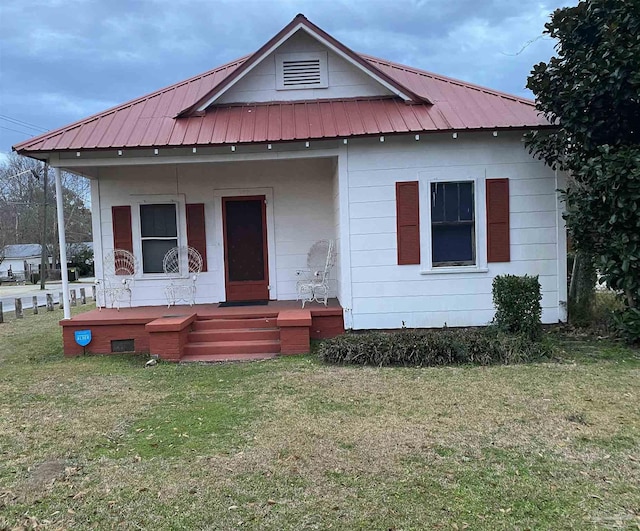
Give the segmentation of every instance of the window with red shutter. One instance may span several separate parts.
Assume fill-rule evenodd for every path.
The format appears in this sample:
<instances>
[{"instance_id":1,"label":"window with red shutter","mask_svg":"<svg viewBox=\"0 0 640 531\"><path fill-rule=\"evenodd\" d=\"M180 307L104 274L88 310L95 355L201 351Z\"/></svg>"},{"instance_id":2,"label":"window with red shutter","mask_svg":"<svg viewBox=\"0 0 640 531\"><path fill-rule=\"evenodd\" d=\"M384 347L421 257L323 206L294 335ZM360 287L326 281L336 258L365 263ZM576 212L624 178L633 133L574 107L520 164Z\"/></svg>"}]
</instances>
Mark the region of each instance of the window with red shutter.
<instances>
[{"instance_id":1,"label":"window with red shutter","mask_svg":"<svg viewBox=\"0 0 640 531\"><path fill-rule=\"evenodd\" d=\"M398 265L416 264L420 264L419 191L419 184L417 180L410 182L396 182L397 241Z\"/></svg>"},{"instance_id":2,"label":"window with red shutter","mask_svg":"<svg viewBox=\"0 0 640 531\"><path fill-rule=\"evenodd\" d=\"M205 218L205 213L204 204L199 203L197 204L186 204L186 212L187 234L188 245L196 249L202 257L203 261L203 266L202 271L207 271L206 241Z\"/></svg>"},{"instance_id":3,"label":"window with red shutter","mask_svg":"<svg viewBox=\"0 0 640 531\"><path fill-rule=\"evenodd\" d=\"M486 184L487 228L487 262L510 262L509 209L509 180L505 178L503 179L487 179Z\"/></svg>"}]
</instances>

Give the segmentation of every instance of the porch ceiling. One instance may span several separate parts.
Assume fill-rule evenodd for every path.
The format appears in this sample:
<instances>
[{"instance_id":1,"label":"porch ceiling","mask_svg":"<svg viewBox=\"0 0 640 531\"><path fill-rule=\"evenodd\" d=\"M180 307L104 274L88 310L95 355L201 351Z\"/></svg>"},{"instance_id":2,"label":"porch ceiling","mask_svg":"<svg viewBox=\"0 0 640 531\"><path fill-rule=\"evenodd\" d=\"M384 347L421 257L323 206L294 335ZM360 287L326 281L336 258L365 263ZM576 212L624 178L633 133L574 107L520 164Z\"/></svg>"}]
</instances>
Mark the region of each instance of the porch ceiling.
<instances>
[{"instance_id":1,"label":"porch ceiling","mask_svg":"<svg viewBox=\"0 0 640 531\"><path fill-rule=\"evenodd\" d=\"M155 150L145 149L122 150L121 155L115 156L113 151L97 151L59 154L51 161L52 165L73 173L92 179L98 178L102 168L184 165L237 164L256 162L264 163L300 160L337 159L339 142L334 141L325 141L310 143L294 143L257 146L234 146L233 151L228 148L201 148L197 149L171 148Z\"/></svg>"}]
</instances>

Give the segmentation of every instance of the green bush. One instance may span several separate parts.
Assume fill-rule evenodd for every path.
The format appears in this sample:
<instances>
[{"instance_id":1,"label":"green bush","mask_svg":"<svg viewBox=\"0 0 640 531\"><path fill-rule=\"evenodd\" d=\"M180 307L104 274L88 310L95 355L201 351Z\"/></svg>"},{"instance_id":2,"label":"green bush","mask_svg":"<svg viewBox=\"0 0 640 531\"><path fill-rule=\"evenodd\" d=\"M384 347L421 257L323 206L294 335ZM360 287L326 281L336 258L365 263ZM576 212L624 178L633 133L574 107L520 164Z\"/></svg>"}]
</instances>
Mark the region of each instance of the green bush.
<instances>
[{"instance_id":1,"label":"green bush","mask_svg":"<svg viewBox=\"0 0 640 531\"><path fill-rule=\"evenodd\" d=\"M320 359L327 363L382 366L435 366L461 364L475 364L479 365L504 364L523 362L550 356L551 349L546 342L532 342L526 337L506 334L494 326L481 329L405 330L398 332L371 332L346 334L321 343L319 349Z\"/></svg>"},{"instance_id":2,"label":"green bush","mask_svg":"<svg viewBox=\"0 0 640 531\"><path fill-rule=\"evenodd\" d=\"M537 276L527 276L504 275L493 278L493 301L496 311L494 321L499 328L510 333L523 335L532 340L539 337L541 329L541 306L540 302L542 298L540 284Z\"/></svg>"},{"instance_id":3,"label":"green bush","mask_svg":"<svg viewBox=\"0 0 640 531\"><path fill-rule=\"evenodd\" d=\"M624 308L624 304L620 299L615 292L607 290L602 291L596 291L590 312L591 316L591 320L585 325L595 332L601 334L616 333L616 314L621 312Z\"/></svg>"},{"instance_id":4,"label":"green bush","mask_svg":"<svg viewBox=\"0 0 640 531\"><path fill-rule=\"evenodd\" d=\"M623 311L619 311L614 314L614 319L620 334L630 343L640 343L640 309L636 308L627 308Z\"/></svg>"}]
</instances>

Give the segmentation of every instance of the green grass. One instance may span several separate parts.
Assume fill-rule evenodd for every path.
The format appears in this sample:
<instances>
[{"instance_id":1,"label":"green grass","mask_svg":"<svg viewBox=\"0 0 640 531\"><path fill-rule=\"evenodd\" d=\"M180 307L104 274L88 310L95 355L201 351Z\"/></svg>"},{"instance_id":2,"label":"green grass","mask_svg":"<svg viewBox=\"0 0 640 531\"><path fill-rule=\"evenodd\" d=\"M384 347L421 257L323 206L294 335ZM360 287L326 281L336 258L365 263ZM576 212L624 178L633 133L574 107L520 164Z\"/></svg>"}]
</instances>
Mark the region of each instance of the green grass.
<instances>
[{"instance_id":1,"label":"green grass","mask_svg":"<svg viewBox=\"0 0 640 531\"><path fill-rule=\"evenodd\" d=\"M312 355L241 364L179 366L164 363L144 370L144 357L117 355L64 359L61 352L60 311L8 321L0 329L0 528L199 529L636 529L640 523L640 431L639 352L616 343L555 337L559 357L551 363L489 367L391 368L322 366Z\"/></svg>"}]
</instances>

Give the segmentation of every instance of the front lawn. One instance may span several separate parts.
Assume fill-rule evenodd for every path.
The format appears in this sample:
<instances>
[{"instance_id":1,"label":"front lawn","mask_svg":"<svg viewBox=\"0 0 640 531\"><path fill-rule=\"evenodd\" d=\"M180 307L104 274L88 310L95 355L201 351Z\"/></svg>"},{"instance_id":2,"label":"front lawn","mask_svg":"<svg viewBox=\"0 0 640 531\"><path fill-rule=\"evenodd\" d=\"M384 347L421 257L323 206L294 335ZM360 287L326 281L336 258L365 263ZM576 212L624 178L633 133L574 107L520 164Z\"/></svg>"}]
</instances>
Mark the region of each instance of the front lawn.
<instances>
[{"instance_id":1,"label":"front lawn","mask_svg":"<svg viewBox=\"0 0 640 531\"><path fill-rule=\"evenodd\" d=\"M384 529L546 529L637 528L640 524L640 362L638 352L613 343L563 340L561 359L550 363L510 366L435 368L375 368L323 366L310 355L243 364L181 366L166 364L144 370L144 358L128 356L62 358L58 311L0 324L0 529L22 526L43 529Z\"/></svg>"}]
</instances>

